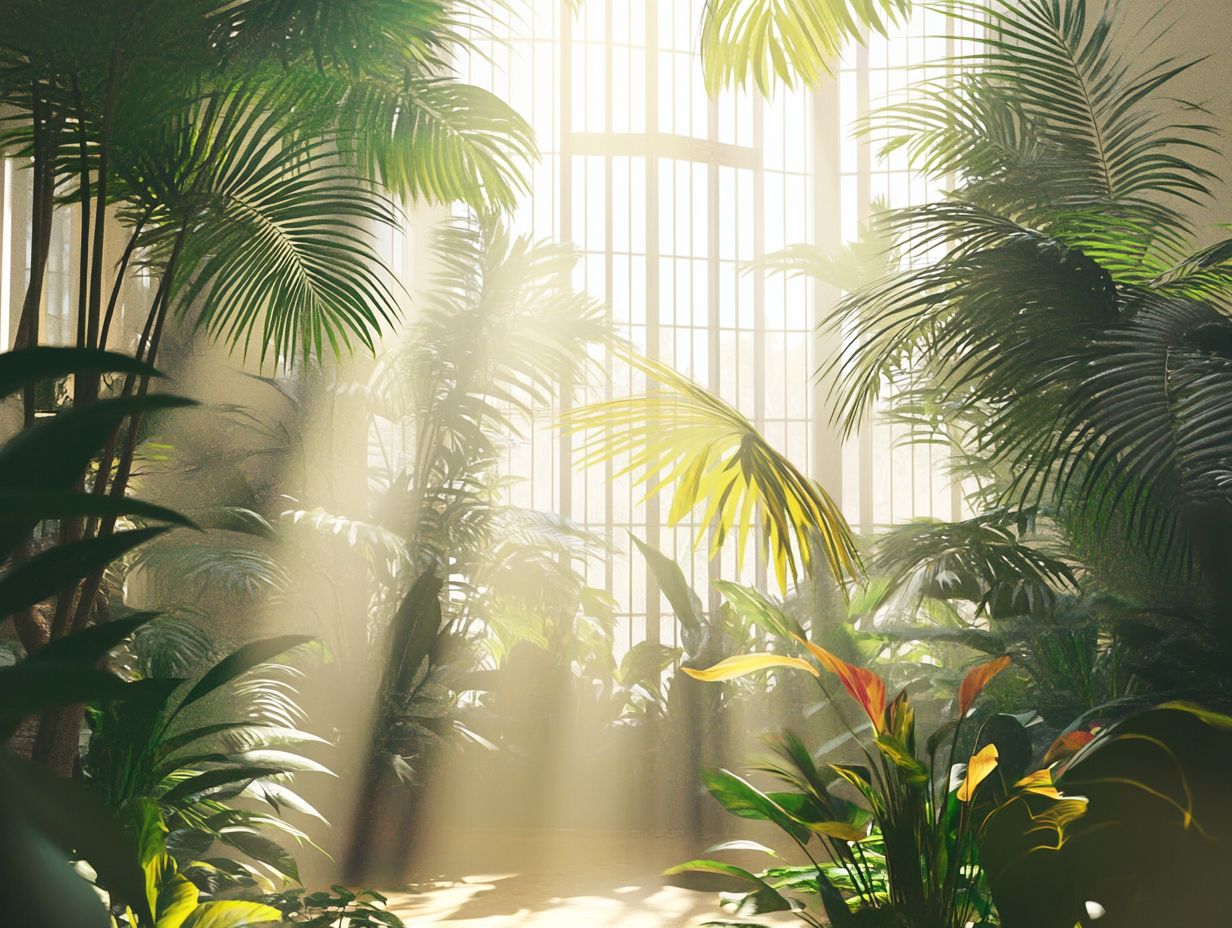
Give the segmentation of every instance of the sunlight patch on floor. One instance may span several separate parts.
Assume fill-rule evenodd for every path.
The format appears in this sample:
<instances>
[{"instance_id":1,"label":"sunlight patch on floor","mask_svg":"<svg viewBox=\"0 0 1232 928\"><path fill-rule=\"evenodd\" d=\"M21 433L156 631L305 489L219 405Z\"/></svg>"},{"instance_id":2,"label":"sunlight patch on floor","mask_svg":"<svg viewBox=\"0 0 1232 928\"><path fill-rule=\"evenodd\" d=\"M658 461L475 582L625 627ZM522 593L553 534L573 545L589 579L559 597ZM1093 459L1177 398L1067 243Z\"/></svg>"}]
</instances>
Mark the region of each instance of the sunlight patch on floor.
<instances>
[{"instance_id":1,"label":"sunlight patch on floor","mask_svg":"<svg viewBox=\"0 0 1232 928\"><path fill-rule=\"evenodd\" d=\"M558 875L499 874L469 877L451 884L426 887L421 892L391 895L390 904L410 925L448 924L457 928L566 928L654 928L695 925L717 914L713 896L665 886L617 885L606 891L596 888L581 892L575 891Z\"/></svg>"}]
</instances>

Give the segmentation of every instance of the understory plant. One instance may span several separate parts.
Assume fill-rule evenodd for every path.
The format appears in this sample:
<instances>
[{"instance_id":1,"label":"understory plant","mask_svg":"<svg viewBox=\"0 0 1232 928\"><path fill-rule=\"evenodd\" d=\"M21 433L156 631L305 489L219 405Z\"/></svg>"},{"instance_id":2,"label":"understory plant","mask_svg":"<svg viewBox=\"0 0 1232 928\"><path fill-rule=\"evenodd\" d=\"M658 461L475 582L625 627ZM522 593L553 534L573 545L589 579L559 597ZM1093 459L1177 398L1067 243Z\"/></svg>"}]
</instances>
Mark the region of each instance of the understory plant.
<instances>
[{"instance_id":1,"label":"understory plant","mask_svg":"<svg viewBox=\"0 0 1232 928\"><path fill-rule=\"evenodd\" d=\"M1030 739L1019 720L1007 715L972 716L973 703L991 679L1010 664L1007 656L977 665L968 672L957 695L955 716L925 740L918 735L914 705L905 690L888 702L885 681L871 670L848 663L815 643L794 639L807 656L769 652L733 656L706 670L685 670L702 681L721 681L760 671L802 670L814 676L827 701L830 697L829 677L833 675L866 718L840 738L816 759L801 739L789 732L771 740L777 758L758 769L789 786L788 791L768 792L726 769L705 774L707 790L729 811L741 817L768 820L789 836L809 864L803 866L776 865L760 875L716 860L694 860L667 872L697 871L731 877L752 885L752 890L728 900L737 917L789 910L808 924L903 926L907 928L952 928L991 924L991 901L979 862L978 839L990 812L1024 792L1062 801L1047 768L1028 774L1032 753ZM799 899L801 895L820 899L820 914ZM740 841L727 849L748 849L753 846ZM858 802L842 796L836 788L852 794Z\"/></svg>"},{"instance_id":2,"label":"understory plant","mask_svg":"<svg viewBox=\"0 0 1232 928\"><path fill-rule=\"evenodd\" d=\"M0 875L6 918L58 928L107 928L107 912L81 872L87 865L115 901L129 908L144 925L153 925L135 840L87 784L59 777L19 756L22 729L31 717L64 711L77 704L114 705L138 694L133 685L107 666L108 655L153 619L145 612L71 632L25 653L0 672L0 779L0 856L5 862ZM176 526L193 526L182 514L143 501L84 493L75 481L127 416L187 405L187 401L165 395L106 399L37 421L0 447L0 564L0 617L7 619L31 609L46 624L52 616L39 605ZM0 398L74 373L155 373L149 366L117 354L89 349L43 347L0 353ZM142 519L155 524L119 531L106 538L60 540L49 527L69 517Z\"/></svg>"},{"instance_id":3,"label":"understory plant","mask_svg":"<svg viewBox=\"0 0 1232 928\"><path fill-rule=\"evenodd\" d=\"M139 862L145 877L146 901L153 916L155 928L246 928L252 926L277 924L281 919L281 914L277 909L259 902L236 899L204 899L200 888L182 872L180 866L167 847L167 828L161 812L155 804L143 801L129 808L126 816L136 837ZM141 921L130 907L117 907L119 911L112 918L112 928L139 928Z\"/></svg>"},{"instance_id":4,"label":"understory plant","mask_svg":"<svg viewBox=\"0 0 1232 928\"><path fill-rule=\"evenodd\" d=\"M303 746L325 741L296 727L294 695L272 659L310 640L298 635L254 641L229 653L193 680L157 677L133 680L126 700L89 708L91 735L83 763L88 782L106 806L123 816L132 808L157 810L161 827L169 830L169 850L187 868L218 842L254 861L262 870L232 859L212 861L217 885L226 874L237 883L268 882L268 873L286 882L300 879L296 859L266 832L275 832L298 843L310 843L307 835L286 819L287 811L320 818L320 813L295 790L294 777L304 774L330 774L328 769L303 754ZM241 800L253 800L269 807L269 812L248 807Z\"/></svg>"},{"instance_id":5,"label":"understory plant","mask_svg":"<svg viewBox=\"0 0 1232 928\"><path fill-rule=\"evenodd\" d=\"M261 901L277 909L282 915L282 924L309 928L403 928L404 922L399 916L387 908L387 897L372 889L352 890L336 884L327 891L307 892L301 889L294 889L262 897Z\"/></svg>"}]
</instances>

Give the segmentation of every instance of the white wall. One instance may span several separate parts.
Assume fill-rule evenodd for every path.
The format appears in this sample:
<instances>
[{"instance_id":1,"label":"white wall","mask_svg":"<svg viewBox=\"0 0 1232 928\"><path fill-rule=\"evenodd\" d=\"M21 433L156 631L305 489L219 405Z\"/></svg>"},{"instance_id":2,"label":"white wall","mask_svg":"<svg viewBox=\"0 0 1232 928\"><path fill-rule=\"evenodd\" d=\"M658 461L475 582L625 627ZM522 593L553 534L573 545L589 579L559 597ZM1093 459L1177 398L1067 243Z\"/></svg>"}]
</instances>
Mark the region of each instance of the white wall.
<instances>
[{"instance_id":1,"label":"white wall","mask_svg":"<svg viewBox=\"0 0 1232 928\"><path fill-rule=\"evenodd\" d=\"M1168 27L1158 43L1146 52L1152 59L1173 56L1181 60L1207 58L1173 83L1172 96L1207 106L1222 134L1211 138L1209 142L1221 150L1221 155L1205 155L1194 160L1223 179L1214 183L1215 201L1206 209L1196 208L1193 215L1198 236L1204 242L1232 235L1232 230L1218 230L1218 223L1232 223L1232 0L1119 0L1119 18L1123 24L1125 40L1135 35L1141 43Z\"/></svg>"}]
</instances>

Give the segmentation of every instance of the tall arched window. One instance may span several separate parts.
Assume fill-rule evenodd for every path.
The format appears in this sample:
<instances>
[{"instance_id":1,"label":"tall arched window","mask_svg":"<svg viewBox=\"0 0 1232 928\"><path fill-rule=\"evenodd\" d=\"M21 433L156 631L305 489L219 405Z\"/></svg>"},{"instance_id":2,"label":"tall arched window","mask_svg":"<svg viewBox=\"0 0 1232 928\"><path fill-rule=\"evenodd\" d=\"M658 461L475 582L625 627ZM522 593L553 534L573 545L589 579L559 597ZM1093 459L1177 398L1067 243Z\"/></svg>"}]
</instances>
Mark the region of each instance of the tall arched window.
<instances>
[{"instance_id":1,"label":"tall arched window","mask_svg":"<svg viewBox=\"0 0 1232 928\"><path fill-rule=\"evenodd\" d=\"M514 224L519 232L573 243L582 255L578 284L606 302L618 329L646 353L675 367L738 406L774 443L842 500L846 514L858 532L913 515L952 516L961 506L945 471L944 450L904 446L900 428L873 415L855 439L844 443L829 419L824 383L813 374L834 358L835 345L817 338L817 308L839 296L828 288L755 268L755 260L788 245L807 242L833 249L855 237L875 202L902 206L931 194L898 158L879 159L876 138L857 139L851 130L862 115L910 82L914 65L946 55L945 17L923 12L891 33L852 48L835 79L815 89L779 89L769 100L752 91L708 97L702 84L697 38L705 0L523 0L501 19L476 23L477 50L463 65L466 78L503 96L532 122L543 156ZM765 580L764 564L749 562L740 577L732 551L709 564L705 545L692 545L696 524L667 527L664 506L644 499L646 487L615 476L619 466L579 471L571 440L545 424L512 454L510 472L524 477L520 501L557 512L605 535L625 553L609 559L590 580L609 591L621 608L624 645L646 638L670 642L676 637L670 610L627 538L631 532L679 561L699 591L713 578ZM644 386L616 367L607 392L618 394Z\"/></svg>"}]
</instances>

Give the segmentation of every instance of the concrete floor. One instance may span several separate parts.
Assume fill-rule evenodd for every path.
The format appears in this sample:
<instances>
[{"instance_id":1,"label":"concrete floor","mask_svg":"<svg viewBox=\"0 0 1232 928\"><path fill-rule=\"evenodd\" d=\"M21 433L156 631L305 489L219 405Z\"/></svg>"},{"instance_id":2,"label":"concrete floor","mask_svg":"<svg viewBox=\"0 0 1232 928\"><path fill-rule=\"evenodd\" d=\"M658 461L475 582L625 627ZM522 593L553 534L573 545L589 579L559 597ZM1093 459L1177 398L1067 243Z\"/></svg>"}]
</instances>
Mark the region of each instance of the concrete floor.
<instances>
[{"instance_id":1,"label":"concrete floor","mask_svg":"<svg viewBox=\"0 0 1232 928\"><path fill-rule=\"evenodd\" d=\"M413 928L436 925L460 928L690 928L723 916L716 893L695 892L663 884L662 869L697 856L704 848L678 838L550 832L525 833L465 832L451 834L435 856L439 876L412 886L412 892L390 894L390 906Z\"/></svg>"}]
</instances>

